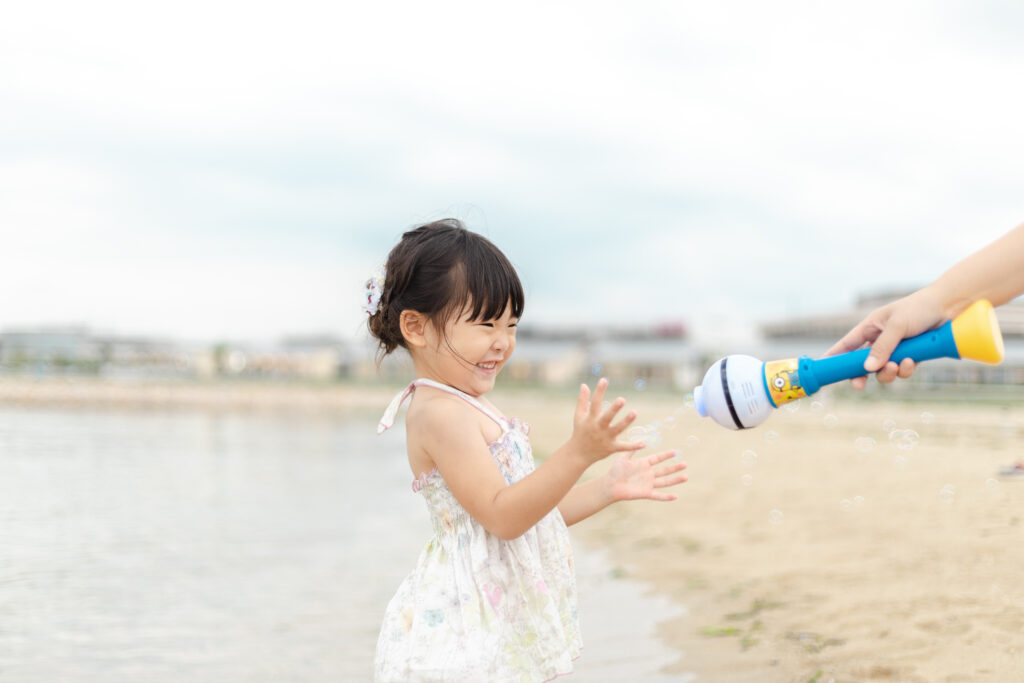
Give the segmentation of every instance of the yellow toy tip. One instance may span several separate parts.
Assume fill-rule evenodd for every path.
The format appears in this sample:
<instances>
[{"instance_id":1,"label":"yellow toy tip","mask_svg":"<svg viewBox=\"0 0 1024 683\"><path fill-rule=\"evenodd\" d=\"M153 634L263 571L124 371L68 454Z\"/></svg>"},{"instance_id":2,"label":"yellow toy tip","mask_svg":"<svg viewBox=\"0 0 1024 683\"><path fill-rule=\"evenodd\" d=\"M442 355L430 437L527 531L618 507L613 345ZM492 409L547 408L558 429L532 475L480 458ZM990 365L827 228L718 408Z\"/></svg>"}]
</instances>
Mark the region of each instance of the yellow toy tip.
<instances>
[{"instance_id":1,"label":"yellow toy tip","mask_svg":"<svg viewBox=\"0 0 1024 683\"><path fill-rule=\"evenodd\" d=\"M978 300L972 304L952 321L952 334L960 357L992 364L999 364L1004 359L1004 345L994 309L988 300Z\"/></svg>"}]
</instances>

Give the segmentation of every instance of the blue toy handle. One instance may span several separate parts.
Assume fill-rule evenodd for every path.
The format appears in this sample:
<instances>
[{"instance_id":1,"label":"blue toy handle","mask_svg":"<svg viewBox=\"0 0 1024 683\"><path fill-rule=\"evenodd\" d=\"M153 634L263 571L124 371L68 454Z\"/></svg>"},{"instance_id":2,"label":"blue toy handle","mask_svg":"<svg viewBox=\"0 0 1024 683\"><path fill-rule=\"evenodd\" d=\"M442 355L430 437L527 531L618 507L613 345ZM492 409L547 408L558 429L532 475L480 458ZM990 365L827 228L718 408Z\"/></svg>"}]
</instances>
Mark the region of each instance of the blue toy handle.
<instances>
[{"instance_id":1,"label":"blue toy handle","mask_svg":"<svg viewBox=\"0 0 1024 683\"><path fill-rule=\"evenodd\" d=\"M799 358L799 378L808 396L814 393L822 386L865 375L863 365L869 353L869 349L862 349L819 359L803 356ZM889 360L898 363L907 357L917 362L941 358L950 358L959 359L960 355L953 336L952 321L948 321L939 328L905 339L898 344Z\"/></svg>"}]
</instances>

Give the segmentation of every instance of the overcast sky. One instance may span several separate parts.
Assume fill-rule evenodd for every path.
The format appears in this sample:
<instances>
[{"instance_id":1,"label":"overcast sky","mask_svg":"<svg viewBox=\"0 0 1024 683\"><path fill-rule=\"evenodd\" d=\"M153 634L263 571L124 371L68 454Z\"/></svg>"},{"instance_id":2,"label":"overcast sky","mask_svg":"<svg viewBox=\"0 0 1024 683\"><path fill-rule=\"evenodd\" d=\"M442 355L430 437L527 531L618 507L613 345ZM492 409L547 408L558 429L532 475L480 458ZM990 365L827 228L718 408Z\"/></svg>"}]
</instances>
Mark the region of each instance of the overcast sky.
<instances>
[{"instance_id":1,"label":"overcast sky","mask_svg":"<svg viewBox=\"0 0 1024 683\"><path fill-rule=\"evenodd\" d=\"M683 321L708 337L776 318L849 308L859 292L921 285L964 256L1024 220L1024 7L1016 2L786 2L254 3L190 3L18 3L0 24L0 329L80 322L100 331L194 339L270 340L282 335L326 332L353 337L360 328L362 283L408 226L453 214L490 237L516 264L527 290L526 323Z\"/></svg>"}]
</instances>

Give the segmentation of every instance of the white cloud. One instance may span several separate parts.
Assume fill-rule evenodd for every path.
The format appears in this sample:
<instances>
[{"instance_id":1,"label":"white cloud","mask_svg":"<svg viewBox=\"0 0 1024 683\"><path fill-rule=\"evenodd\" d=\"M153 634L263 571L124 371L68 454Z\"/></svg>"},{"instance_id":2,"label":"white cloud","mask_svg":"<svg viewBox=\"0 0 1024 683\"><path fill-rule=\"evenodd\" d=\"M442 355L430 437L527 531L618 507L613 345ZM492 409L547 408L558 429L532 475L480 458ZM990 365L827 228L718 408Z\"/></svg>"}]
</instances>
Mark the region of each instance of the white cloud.
<instances>
[{"instance_id":1,"label":"white cloud","mask_svg":"<svg viewBox=\"0 0 1024 683\"><path fill-rule=\"evenodd\" d=\"M531 290L531 313L548 320L571 315L608 319L749 317L841 305L865 287L921 282L1022 220L1024 128L1018 125L1024 52L1007 26L1024 18L986 3L641 3L527 2L512 11L481 3L299 3L288 6L215 2L177 4L172 11L124 2L21 4L0 27L0 226L5 244L0 285L22 294L0 303L0 325L81 319L127 330L241 336L351 327L339 288L356 288L409 224L460 212L514 258Z\"/></svg>"}]
</instances>

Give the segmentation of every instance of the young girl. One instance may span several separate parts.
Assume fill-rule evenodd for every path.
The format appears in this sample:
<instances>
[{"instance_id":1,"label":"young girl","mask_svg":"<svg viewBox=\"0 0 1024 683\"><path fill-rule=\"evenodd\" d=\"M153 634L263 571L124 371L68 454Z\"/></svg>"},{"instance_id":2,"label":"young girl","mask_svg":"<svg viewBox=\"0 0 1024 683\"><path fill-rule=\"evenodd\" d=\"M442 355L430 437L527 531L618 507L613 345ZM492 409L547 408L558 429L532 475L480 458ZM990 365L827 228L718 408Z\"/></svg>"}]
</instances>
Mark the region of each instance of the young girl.
<instances>
[{"instance_id":1,"label":"young girl","mask_svg":"<svg viewBox=\"0 0 1024 683\"><path fill-rule=\"evenodd\" d=\"M376 681L544 681L569 672L581 648L574 571L567 527L620 500L643 498L668 501L676 496L656 490L683 482L685 463L665 463L675 452L671 451L633 460L632 454L644 445L618 439L635 417L633 411L616 420L625 402L621 397L603 406L607 380L600 380L592 396L587 385L581 385L570 439L536 469L524 422L505 417L486 397L516 346L516 326L524 308L523 288L510 262L489 240L464 228L458 220L446 219L410 230L390 253L384 273L367 282L368 325L384 356L401 346L410 353L417 378L389 404L377 432L390 428L402 403L412 395L406 418L407 454L414 477L412 488L424 496L434 531L413 572L403 581L387 608L375 654ZM614 453L623 453L604 477L574 486L588 466Z\"/></svg>"}]
</instances>

